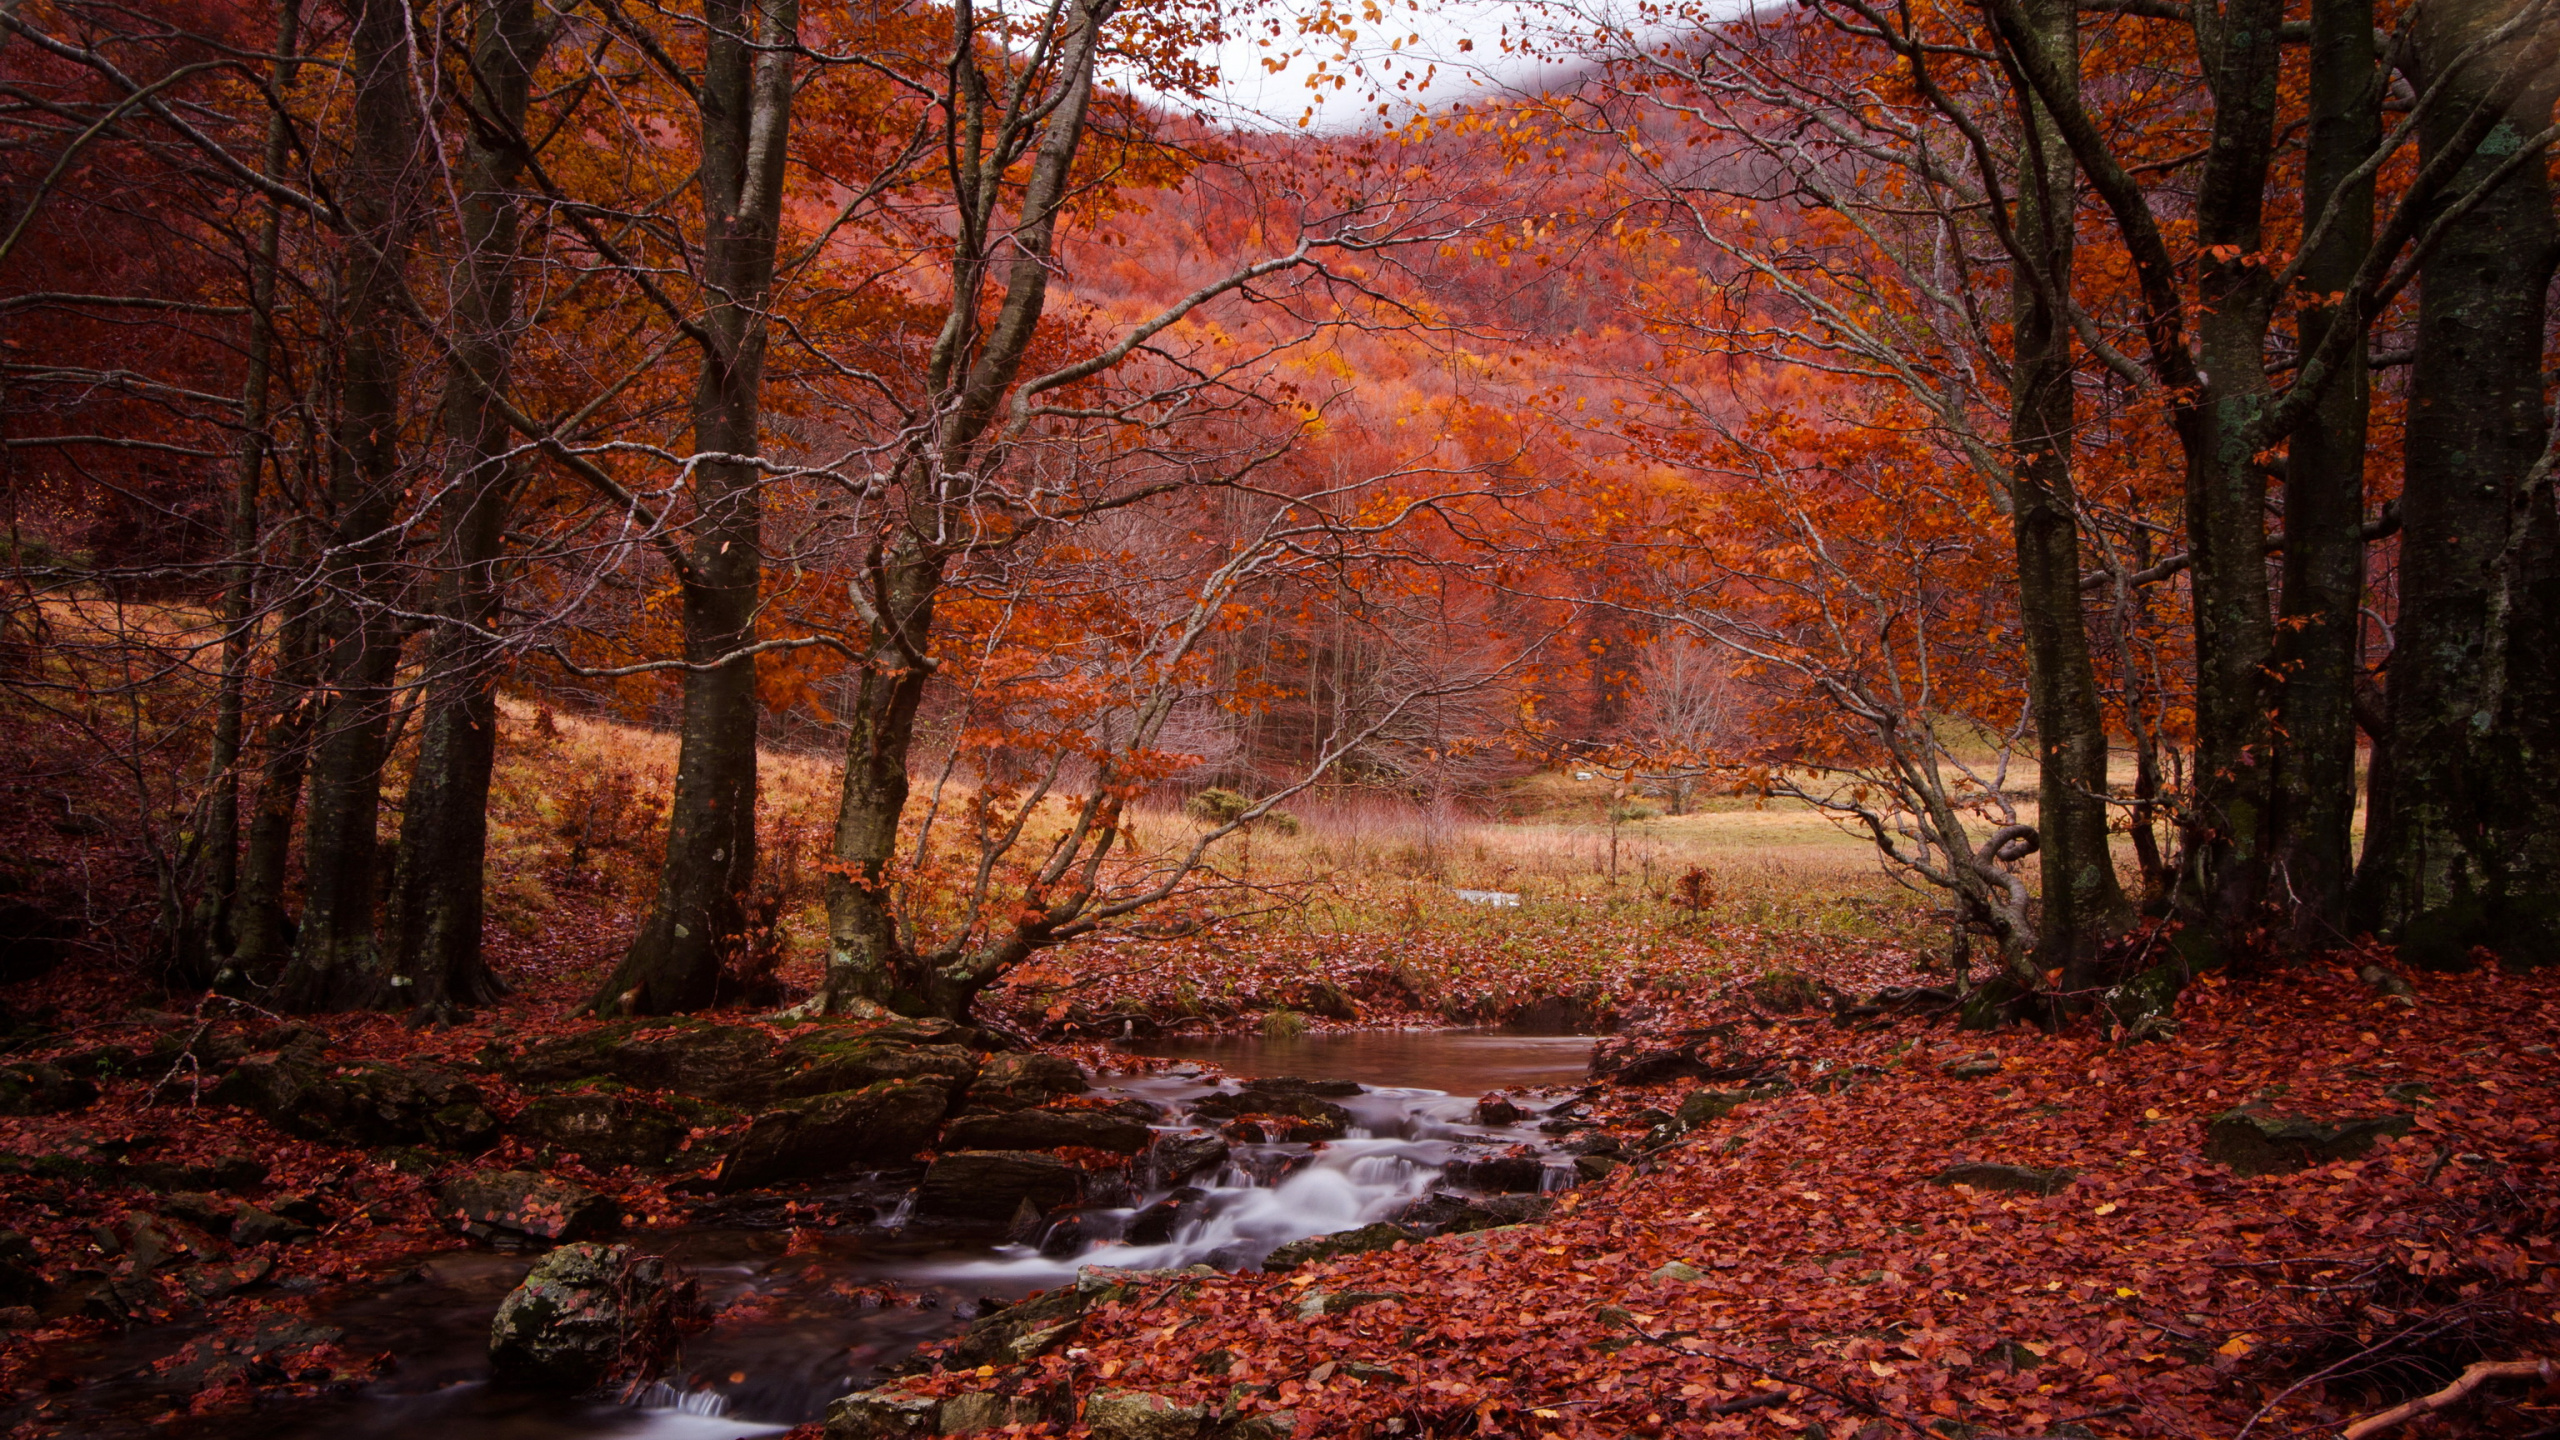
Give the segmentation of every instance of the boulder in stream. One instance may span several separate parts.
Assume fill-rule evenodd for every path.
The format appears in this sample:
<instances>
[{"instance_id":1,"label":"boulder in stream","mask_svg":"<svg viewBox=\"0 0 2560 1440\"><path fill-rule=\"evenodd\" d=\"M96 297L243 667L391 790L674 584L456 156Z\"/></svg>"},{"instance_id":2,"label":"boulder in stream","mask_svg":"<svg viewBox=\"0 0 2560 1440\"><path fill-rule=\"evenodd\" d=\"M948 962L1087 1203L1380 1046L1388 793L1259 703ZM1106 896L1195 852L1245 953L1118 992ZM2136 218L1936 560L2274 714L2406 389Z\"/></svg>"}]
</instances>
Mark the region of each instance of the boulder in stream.
<instances>
[{"instance_id":1,"label":"boulder in stream","mask_svg":"<svg viewBox=\"0 0 2560 1440\"><path fill-rule=\"evenodd\" d=\"M995 1043L985 1032L944 1021L904 1020L887 1023L818 1022L780 1043L764 1028L688 1019L620 1021L544 1043L501 1062L519 1083L538 1085L609 1079L634 1087L672 1090L722 1104L754 1107L901 1080L932 1082L949 1094L967 1089L978 1076L981 1050Z\"/></svg>"},{"instance_id":2,"label":"boulder in stream","mask_svg":"<svg viewBox=\"0 0 2560 1440\"><path fill-rule=\"evenodd\" d=\"M1014 1052L987 1056L968 1095L973 1105L994 1109L1009 1109L1043 1105L1063 1096L1083 1093L1090 1087L1083 1070L1064 1057L1035 1052Z\"/></svg>"},{"instance_id":3,"label":"boulder in stream","mask_svg":"<svg viewBox=\"0 0 2560 1440\"><path fill-rule=\"evenodd\" d=\"M1407 1243L1423 1238L1420 1231L1393 1222L1378 1222L1354 1229L1300 1239L1278 1247L1265 1260L1262 1268L1267 1272L1284 1272L1309 1262L1347 1255L1389 1250L1399 1243Z\"/></svg>"},{"instance_id":4,"label":"boulder in stream","mask_svg":"<svg viewBox=\"0 0 2560 1440\"><path fill-rule=\"evenodd\" d=\"M669 1107L610 1090L587 1089L540 1097L528 1104L516 1120L514 1128L527 1137L573 1155L590 1165L654 1167L668 1163L686 1139L689 1128Z\"/></svg>"},{"instance_id":5,"label":"boulder in stream","mask_svg":"<svg viewBox=\"0 0 2560 1440\"><path fill-rule=\"evenodd\" d=\"M1134 1245L1154 1245L1168 1243L1185 1227L1203 1217L1209 1192L1196 1187L1184 1186L1176 1189L1129 1220L1123 1239Z\"/></svg>"},{"instance_id":6,"label":"boulder in stream","mask_svg":"<svg viewBox=\"0 0 2560 1440\"><path fill-rule=\"evenodd\" d=\"M1443 1174L1449 1183L1473 1189L1495 1192L1538 1193L1543 1188L1546 1164L1538 1155L1498 1155L1453 1161Z\"/></svg>"},{"instance_id":7,"label":"boulder in stream","mask_svg":"<svg viewBox=\"0 0 2560 1440\"><path fill-rule=\"evenodd\" d=\"M445 1210L465 1235L497 1245L508 1246L580 1240L619 1228L621 1205L613 1198L532 1170L477 1171L446 1182L437 1192Z\"/></svg>"},{"instance_id":8,"label":"boulder in stream","mask_svg":"<svg viewBox=\"0 0 2560 1440\"><path fill-rule=\"evenodd\" d=\"M1147 1153L1144 1168L1150 1186L1160 1187L1178 1184L1205 1170L1224 1166L1231 1153L1230 1143L1223 1137L1212 1133L1186 1132L1157 1134Z\"/></svg>"},{"instance_id":9,"label":"boulder in stream","mask_svg":"<svg viewBox=\"0 0 2560 1440\"><path fill-rule=\"evenodd\" d=\"M307 1138L371 1146L422 1142L470 1154L486 1150L498 1140L500 1127L477 1088L438 1068L369 1061L334 1063L316 1033L300 1037L284 1048L245 1055L214 1088L209 1099L253 1110L282 1131Z\"/></svg>"},{"instance_id":10,"label":"boulder in stream","mask_svg":"<svg viewBox=\"0 0 2560 1440\"><path fill-rule=\"evenodd\" d=\"M919 1219L970 1226L1002 1227L1008 1224L1025 1201L1045 1212L1076 1202L1084 1190L1081 1174L1052 1154L1021 1151L958 1151L941 1155L930 1167L916 1197L915 1213Z\"/></svg>"},{"instance_id":11,"label":"boulder in stream","mask_svg":"<svg viewBox=\"0 0 2560 1440\"><path fill-rule=\"evenodd\" d=\"M953 1120L944 1132L943 1145L957 1150L1043 1150L1077 1147L1135 1154L1147 1148L1154 1134L1143 1122L1103 1110L1076 1108L1021 1108L999 1111L970 1110Z\"/></svg>"},{"instance_id":12,"label":"boulder in stream","mask_svg":"<svg viewBox=\"0 0 2560 1440\"><path fill-rule=\"evenodd\" d=\"M576 1394L655 1377L675 1358L679 1347L678 1325L696 1306L693 1282L672 1270L664 1260L623 1245L570 1244L548 1253L501 1304L491 1325L489 1356L495 1377L501 1384Z\"/></svg>"},{"instance_id":13,"label":"boulder in stream","mask_svg":"<svg viewBox=\"0 0 2560 1440\"><path fill-rule=\"evenodd\" d=\"M910 1161L930 1142L948 1104L947 1092L936 1084L920 1081L892 1081L799 1101L759 1115L728 1157L719 1174L719 1186L733 1191L787 1180L819 1178L893 1166Z\"/></svg>"}]
</instances>

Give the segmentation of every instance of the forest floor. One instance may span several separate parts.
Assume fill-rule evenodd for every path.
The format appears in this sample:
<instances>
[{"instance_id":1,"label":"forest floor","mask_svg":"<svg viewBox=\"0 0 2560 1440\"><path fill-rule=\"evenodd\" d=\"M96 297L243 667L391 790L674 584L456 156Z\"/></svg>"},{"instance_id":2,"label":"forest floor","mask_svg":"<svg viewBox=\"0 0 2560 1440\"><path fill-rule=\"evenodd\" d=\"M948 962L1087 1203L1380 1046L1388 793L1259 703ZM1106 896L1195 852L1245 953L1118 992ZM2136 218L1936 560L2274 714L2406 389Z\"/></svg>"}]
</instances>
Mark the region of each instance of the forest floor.
<instances>
[{"instance_id":1,"label":"forest floor","mask_svg":"<svg viewBox=\"0 0 2560 1440\"><path fill-rule=\"evenodd\" d=\"M2189 987L2165 1036L2137 1042L2091 1030L1960 1032L1947 1017L1854 1010L1848 1002L1918 980L1929 921L1871 885L1704 910L1564 865L1506 877L1532 901L1500 909L1423 899L1472 876L1424 873L1356 906L1357 919L1066 952L991 995L990 1012L1091 1068L1111 1061L1097 1041L1155 1030L1578 1022L1615 1028L1618 1058L1681 1056L1649 1084L1594 1083L1577 1098L1626 1162L1563 1196L1544 1222L1324 1260L1288 1273L1168 1277L1087 1313L1074 1344L1008 1367L936 1372L901 1382L917 1394L1135 1391L1177 1414L1293 1414L1301 1434L1350 1435L2257 1436L2320 1436L2489 1360L2560 1356L2559 970L2360 978L2386 951ZM527 765L501 789L490 950L512 993L461 1025L420 1031L391 1016L284 1017L150 986L147 832L81 760L77 729L32 731L0 782L11 901L73 914L80 934L53 968L0 984L0 1434L83 1434L81 1346L125 1326L186 1317L203 1339L159 1366L165 1433L369 1382L388 1363L305 1321L335 1292L383 1284L464 1243L439 1188L463 1161L430 1147L288 1133L210 1093L225 1067L284 1044L323 1043L338 1066L463 1076L497 1129L470 1166L531 1168L610 1197L632 1242L688 1225L706 1191L675 1169L588 1164L519 1133L532 1093L491 1060L592 1026L570 1017L628 936L650 857L647 766ZM2395 1435L2550 1435L2560 1418L2550 1392L2509 1386ZM810 823L819 779L776 766L782 826ZM746 1117L711 1115L680 1147L707 1158L729 1146ZM2288 1117L2316 1127L2251 1148L2230 1125ZM759 1011L715 1018L788 1036Z\"/></svg>"}]
</instances>

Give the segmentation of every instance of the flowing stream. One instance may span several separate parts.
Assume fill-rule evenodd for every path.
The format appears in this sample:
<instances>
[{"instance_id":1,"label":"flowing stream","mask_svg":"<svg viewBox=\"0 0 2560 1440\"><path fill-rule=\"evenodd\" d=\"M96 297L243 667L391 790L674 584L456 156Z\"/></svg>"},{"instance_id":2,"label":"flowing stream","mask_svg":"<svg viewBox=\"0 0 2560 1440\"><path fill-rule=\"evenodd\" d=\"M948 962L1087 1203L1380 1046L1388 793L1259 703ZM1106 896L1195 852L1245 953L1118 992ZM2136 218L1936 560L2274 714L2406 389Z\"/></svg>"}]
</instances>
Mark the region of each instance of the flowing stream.
<instances>
[{"instance_id":1,"label":"flowing stream","mask_svg":"<svg viewBox=\"0 0 2560 1440\"><path fill-rule=\"evenodd\" d=\"M682 1382L626 1407L508 1393L485 1384L488 1322L532 1257L454 1250L427 1260L407 1282L349 1299L313 1319L341 1330L349 1354L392 1353L398 1366L380 1382L337 1401L291 1411L186 1421L189 1436L272 1440L338 1440L349 1432L385 1440L573 1440L610 1436L703 1440L766 1434L821 1416L829 1400L876 1380L885 1366L974 1319L984 1298L1011 1300L1071 1279L1079 1266L1252 1268L1280 1244L1387 1219L1443 1184L1449 1162L1526 1143L1551 1156L1551 1185L1570 1172L1543 1100L1515 1126L1475 1125L1475 1097L1489 1090L1555 1090L1581 1082L1591 1039L1445 1031L1328 1033L1282 1040L1229 1039L1133 1045L1144 1054L1213 1064L1240 1078L1287 1076L1362 1083L1364 1093L1334 1099L1355 1117L1348 1136L1325 1144L1235 1144L1223 1169L1191 1176L1196 1195L1164 1234L1122 1239L1129 1225L1170 1188L1130 1196L1136 1204L1055 1215L1039 1244L932 1238L906 1227L896 1194L852 1188L811 1193L796 1210L779 1201L735 1208L727 1222L647 1237L696 1277L718 1320L686 1341ZM91 1375L124 1374L131 1401L155 1386L183 1389L184 1377L151 1368L189 1337L167 1326L101 1343L80 1367ZM1097 1077L1097 1092L1160 1106L1171 1132L1217 1125L1190 1117L1191 1104L1216 1089L1196 1066L1181 1064L1154 1076ZM103 1409L93 1434L169 1432Z\"/></svg>"}]
</instances>

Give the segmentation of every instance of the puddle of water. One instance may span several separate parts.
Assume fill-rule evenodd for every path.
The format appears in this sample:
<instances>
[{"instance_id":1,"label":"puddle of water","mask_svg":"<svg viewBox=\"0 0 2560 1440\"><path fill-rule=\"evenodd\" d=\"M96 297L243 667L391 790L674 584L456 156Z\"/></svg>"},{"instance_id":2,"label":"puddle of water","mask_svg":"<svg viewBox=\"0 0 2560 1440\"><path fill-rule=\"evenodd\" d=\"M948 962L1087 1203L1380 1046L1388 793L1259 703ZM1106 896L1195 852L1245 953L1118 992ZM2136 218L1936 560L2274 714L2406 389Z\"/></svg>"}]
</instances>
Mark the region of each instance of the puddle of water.
<instances>
[{"instance_id":1,"label":"puddle of water","mask_svg":"<svg viewBox=\"0 0 2560 1440\"><path fill-rule=\"evenodd\" d=\"M1585 1080L1595 1041L1591 1036L1533 1036L1485 1030L1312 1032L1285 1038L1242 1036L1133 1042L1124 1047L1137 1054L1208 1062L1240 1077L1283 1076L1353 1080L1367 1085L1428 1088L1470 1097L1495 1089L1577 1085Z\"/></svg>"}]
</instances>

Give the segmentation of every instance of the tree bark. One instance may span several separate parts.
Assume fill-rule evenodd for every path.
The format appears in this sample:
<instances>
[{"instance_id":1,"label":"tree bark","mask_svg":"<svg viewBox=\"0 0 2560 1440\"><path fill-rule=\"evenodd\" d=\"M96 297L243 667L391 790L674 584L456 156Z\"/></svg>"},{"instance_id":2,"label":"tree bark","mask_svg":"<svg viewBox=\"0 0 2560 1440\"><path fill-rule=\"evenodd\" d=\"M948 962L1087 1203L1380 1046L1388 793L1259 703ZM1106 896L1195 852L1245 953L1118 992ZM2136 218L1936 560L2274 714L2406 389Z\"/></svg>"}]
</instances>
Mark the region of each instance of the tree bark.
<instances>
[{"instance_id":1,"label":"tree bark","mask_svg":"<svg viewBox=\"0 0 2560 1440\"><path fill-rule=\"evenodd\" d=\"M2284 486L2284 548L2280 611L2273 652L2278 743L2272 755L2270 896L2284 916L2283 941L2297 951L2342 944L2350 935L2347 907L2356 798L2354 688L2361 662L2360 617L2364 585L2364 470L2371 387L2366 364L2342 365L2321 396L2312 419L2291 437ZM2370 248L2375 206L2374 178L2350 179L2380 142L2381 73L2373 43L2373 0L2314 0L2311 13L2310 130L2304 189L2307 224L2329 208L2329 228L2303 264L2301 288L2314 296L2350 290ZM2306 355L2319 347L2332 325L2353 323L2333 306L2306 306L2301 314L2297 351Z\"/></svg>"},{"instance_id":2,"label":"tree bark","mask_svg":"<svg viewBox=\"0 0 2560 1440\"><path fill-rule=\"evenodd\" d=\"M945 487L965 486L982 461L981 443L1021 370L1044 310L1055 227L1085 130L1101 36L1117 0L1083 0L1066 8L1054 103L1023 182L1019 211L1004 237L1013 253L992 322L981 323L981 301L999 249L988 229L1005 176L986 161L982 134L955 137L954 191L963 222L953 244L952 304L923 376L923 413L944 417L939 432L905 456L909 483L920 497L869 572L870 636L852 716L827 891L831 948L826 976L810 1008L822 1014L878 1008L964 1019L979 991L1029 951L1020 936L924 955L902 931L887 881L909 788L906 770L918 703L926 680L935 603L953 550L939 537L969 524L950 525L951 509L967 502ZM966 9L954 11L953 113L975 113L991 102L973 59L981 39Z\"/></svg>"},{"instance_id":3,"label":"tree bark","mask_svg":"<svg viewBox=\"0 0 2560 1440\"><path fill-rule=\"evenodd\" d=\"M2421 265L2418 334L2407 424L2396 645L2387 666L2391 779L2387 805L2378 794L2356 880L2357 919L2438 963L2460 963L2472 944L2497 944L2510 913L2552 890L2549 831L2536 834L2536 818L2555 814L2551 717L2523 713L2550 691L2547 554L2547 496L2530 493L2549 438L2542 374L2546 297L2560 250L2546 163L2524 164L2454 223ZM2421 161L2457 138L2474 107L2493 102L2505 55L2450 71L2456 53L2513 14L2512 0L2461 0L2418 13L2412 78L2423 88L2450 73L2453 98L2421 122ZM2469 159L2448 194L2468 192L2551 120L2553 97L2547 78L2527 87Z\"/></svg>"},{"instance_id":4,"label":"tree bark","mask_svg":"<svg viewBox=\"0 0 2560 1440\"><path fill-rule=\"evenodd\" d=\"M755 874L758 704L754 660L733 655L753 641L761 566L762 479L751 458L760 452L761 386L767 343L766 307L774 277L799 17L798 0L706 0L707 57L698 95L701 138L700 190L705 212L702 266L705 290L715 298L702 320L704 356L692 405L695 448L707 456L695 466L692 542L679 580L686 661L678 767L665 861L651 915L590 1005L600 1014L658 1014L704 1007L719 998L724 965L741 954L748 937L747 893Z\"/></svg>"},{"instance_id":5,"label":"tree bark","mask_svg":"<svg viewBox=\"0 0 2560 1440\"><path fill-rule=\"evenodd\" d=\"M2020 272L2012 285L2016 312L2012 390L2012 525L2029 670L2029 698L2040 762L2038 825L2041 911L2034 965L2041 971L2060 970L2065 991L2094 989L2100 955L2133 918L2110 852L2107 808L2109 747L2081 601L2078 503L2070 456L2076 413L2070 327L2054 301L2070 292L2074 254L2075 171L2065 139L2029 85L2014 87L2023 125L2015 229L2020 246L2042 276ZM2080 67L2073 0L2025 0L2020 7L2030 27L2013 42L2043 48L2048 64L2075 74Z\"/></svg>"},{"instance_id":6,"label":"tree bark","mask_svg":"<svg viewBox=\"0 0 2560 1440\"><path fill-rule=\"evenodd\" d=\"M216 977L217 985L272 984L290 958L296 931L284 898L293 836L316 711L317 652L316 625L308 602L293 604L280 628L274 678L276 707L259 737L264 760L248 827L235 902L231 908L233 942L228 965Z\"/></svg>"},{"instance_id":7,"label":"tree bark","mask_svg":"<svg viewBox=\"0 0 2560 1440\"><path fill-rule=\"evenodd\" d=\"M311 768L304 835L305 910L278 1003L307 1012L368 1004L384 980L375 926L378 818L392 698L404 633L389 609L397 547L392 525L401 491L399 273L414 222L420 123L413 101L409 8L392 0L361 0L355 7L349 48L354 90L352 150L340 194L351 224L340 301L339 413L331 441L329 499L335 517L321 603L324 703Z\"/></svg>"},{"instance_id":8,"label":"tree bark","mask_svg":"<svg viewBox=\"0 0 2560 1440\"><path fill-rule=\"evenodd\" d=\"M2214 104L2213 145L2201 171L2195 203L2199 279L2195 361L2201 382L2196 400L2179 408L2197 662L2195 795L2188 825L2189 873L2202 878L2188 905L2219 944L2246 947L2262 920L2268 829L2269 700L2273 626L2265 554L2266 475L2256 450L2271 392L2263 361L2275 298L2263 252L2264 195L2273 150L2280 0L2240 0L2196 11L2197 38Z\"/></svg>"},{"instance_id":9,"label":"tree bark","mask_svg":"<svg viewBox=\"0 0 2560 1440\"><path fill-rule=\"evenodd\" d=\"M388 1002L413 1006L422 1018L443 1019L504 993L481 952L488 796L496 751L498 643L491 637L503 596L504 535L514 481L508 461L510 431L498 401L506 388L517 328L514 270L522 227L513 187L527 160L522 133L533 74L558 27L538 0L484 0L477 17L472 63L476 92L462 155L458 333L447 371L444 419L446 442L437 629L431 637L426 699L417 760L403 814Z\"/></svg>"},{"instance_id":10,"label":"tree bark","mask_svg":"<svg viewBox=\"0 0 2560 1440\"><path fill-rule=\"evenodd\" d=\"M232 559L223 594L224 656L208 765L210 791L201 843L205 866L203 889L173 956L180 974L204 975L216 957L228 957L236 947L233 912L240 885L240 771L246 730L246 694L254 653L256 554L261 536L260 496L269 448L270 399L275 345L274 302L282 223L281 205L271 198L266 202L251 266L249 302L250 320L242 395L243 440L234 479L228 541ZM300 0L280 4L274 75L279 92L293 83ZM271 116L266 133L265 174L280 175L289 157L285 118Z\"/></svg>"}]
</instances>

